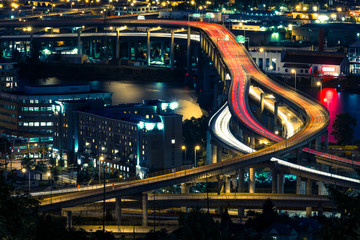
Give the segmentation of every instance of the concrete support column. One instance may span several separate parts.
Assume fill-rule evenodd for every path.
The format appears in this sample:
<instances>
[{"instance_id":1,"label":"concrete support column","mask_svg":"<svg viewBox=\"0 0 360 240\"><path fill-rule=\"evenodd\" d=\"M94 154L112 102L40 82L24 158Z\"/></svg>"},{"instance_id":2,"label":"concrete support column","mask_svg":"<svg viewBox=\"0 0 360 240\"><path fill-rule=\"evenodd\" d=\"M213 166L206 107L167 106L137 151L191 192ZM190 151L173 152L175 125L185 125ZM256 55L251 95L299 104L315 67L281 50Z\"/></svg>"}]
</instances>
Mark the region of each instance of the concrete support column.
<instances>
[{"instance_id":1,"label":"concrete support column","mask_svg":"<svg viewBox=\"0 0 360 240\"><path fill-rule=\"evenodd\" d=\"M144 193L142 195L142 226L148 226L148 201L147 203L148 199L148 194Z\"/></svg>"},{"instance_id":2,"label":"concrete support column","mask_svg":"<svg viewBox=\"0 0 360 240\"><path fill-rule=\"evenodd\" d=\"M116 54L116 59L119 59L120 57L120 43L119 34L119 30L116 30L116 52L115 56Z\"/></svg>"},{"instance_id":3,"label":"concrete support column","mask_svg":"<svg viewBox=\"0 0 360 240\"><path fill-rule=\"evenodd\" d=\"M93 57L93 40L90 40L90 44L89 55L91 57Z\"/></svg>"},{"instance_id":4,"label":"concrete support column","mask_svg":"<svg viewBox=\"0 0 360 240\"><path fill-rule=\"evenodd\" d=\"M190 49L191 41L191 29L192 28L188 27L187 36L187 73L190 74L192 69L191 68L191 47Z\"/></svg>"},{"instance_id":5,"label":"concrete support column","mask_svg":"<svg viewBox=\"0 0 360 240\"><path fill-rule=\"evenodd\" d=\"M161 61L164 62L165 62L165 54L164 41L161 41Z\"/></svg>"},{"instance_id":6,"label":"concrete support column","mask_svg":"<svg viewBox=\"0 0 360 240\"><path fill-rule=\"evenodd\" d=\"M306 194L311 195L312 193L312 183L311 179L307 179L306 184Z\"/></svg>"},{"instance_id":7,"label":"concrete support column","mask_svg":"<svg viewBox=\"0 0 360 240\"><path fill-rule=\"evenodd\" d=\"M225 177L225 193L230 193L231 191L231 183L230 179L232 178L228 177Z\"/></svg>"},{"instance_id":8,"label":"concrete support column","mask_svg":"<svg viewBox=\"0 0 360 240\"><path fill-rule=\"evenodd\" d=\"M272 193L277 193L278 191L277 187L278 185L278 166L277 162L274 162L274 163L271 170L272 170Z\"/></svg>"},{"instance_id":9,"label":"concrete support column","mask_svg":"<svg viewBox=\"0 0 360 240\"><path fill-rule=\"evenodd\" d=\"M217 162L221 162L222 160L222 147L221 146L217 146Z\"/></svg>"},{"instance_id":10,"label":"concrete support column","mask_svg":"<svg viewBox=\"0 0 360 240\"><path fill-rule=\"evenodd\" d=\"M278 110L279 102L275 102L274 105L274 122L273 120L274 124L274 127L277 126L278 122Z\"/></svg>"},{"instance_id":11,"label":"concrete support column","mask_svg":"<svg viewBox=\"0 0 360 240\"><path fill-rule=\"evenodd\" d=\"M190 190L189 186L185 183L181 183L181 193L184 194L188 194Z\"/></svg>"},{"instance_id":12,"label":"concrete support column","mask_svg":"<svg viewBox=\"0 0 360 240\"><path fill-rule=\"evenodd\" d=\"M322 216L323 214L323 208L320 204L318 207L318 216Z\"/></svg>"},{"instance_id":13,"label":"concrete support column","mask_svg":"<svg viewBox=\"0 0 360 240\"><path fill-rule=\"evenodd\" d=\"M218 90L218 80L215 80L214 87L213 86L214 90L213 94L214 98L213 101L214 109L217 109L219 105Z\"/></svg>"},{"instance_id":14,"label":"concrete support column","mask_svg":"<svg viewBox=\"0 0 360 240\"><path fill-rule=\"evenodd\" d=\"M304 194L304 191L303 182L301 178L301 176L297 176L297 183L296 190L296 194Z\"/></svg>"},{"instance_id":15,"label":"concrete support column","mask_svg":"<svg viewBox=\"0 0 360 240\"><path fill-rule=\"evenodd\" d=\"M203 91L208 91L209 89L209 63L210 63L208 58L206 57L204 57L203 66L203 83L202 85Z\"/></svg>"},{"instance_id":16,"label":"concrete support column","mask_svg":"<svg viewBox=\"0 0 360 240\"><path fill-rule=\"evenodd\" d=\"M245 208L243 207L239 207L238 210L238 217L243 218L245 215Z\"/></svg>"},{"instance_id":17,"label":"concrete support column","mask_svg":"<svg viewBox=\"0 0 360 240\"><path fill-rule=\"evenodd\" d=\"M150 49L151 45L150 38L150 30L148 30L147 33L147 65L150 66L150 59L151 61L150 56ZM135 54L136 56L136 53Z\"/></svg>"},{"instance_id":18,"label":"concrete support column","mask_svg":"<svg viewBox=\"0 0 360 240\"><path fill-rule=\"evenodd\" d=\"M249 137L250 139L250 146L251 148L255 149L255 138L251 136Z\"/></svg>"},{"instance_id":19,"label":"concrete support column","mask_svg":"<svg viewBox=\"0 0 360 240\"><path fill-rule=\"evenodd\" d=\"M186 183L181 183L181 194L188 194L190 190L189 185ZM184 212L188 212L188 208L185 206L181 206L181 211Z\"/></svg>"},{"instance_id":20,"label":"concrete support column","mask_svg":"<svg viewBox=\"0 0 360 240\"><path fill-rule=\"evenodd\" d=\"M72 212L71 211L67 211L67 228L70 229L72 228Z\"/></svg>"},{"instance_id":21,"label":"concrete support column","mask_svg":"<svg viewBox=\"0 0 360 240\"><path fill-rule=\"evenodd\" d=\"M278 174L278 185L277 187L278 193L284 193L284 173L281 171L279 171Z\"/></svg>"},{"instance_id":22,"label":"concrete support column","mask_svg":"<svg viewBox=\"0 0 360 240\"><path fill-rule=\"evenodd\" d=\"M300 164L302 160L303 154L302 148L297 148L296 151L297 163Z\"/></svg>"},{"instance_id":23,"label":"concrete support column","mask_svg":"<svg viewBox=\"0 0 360 240\"><path fill-rule=\"evenodd\" d=\"M122 213L121 212L121 198L117 197L116 199L116 203L115 210L117 222L118 226L122 225L121 224Z\"/></svg>"},{"instance_id":24,"label":"concrete support column","mask_svg":"<svg viewBox=\"0 0 360 240\"><path fill-rule=\"evenodd\" d=\"M306 217L309 218L312 216L312 207L306 207Z\"/></svg>"},{"instance_id":25,"label":"concrete support column","mask_svg":"<svg viewBox=\"0 0 360 240\"><path fill-rule=\"evenodd\" d=\"M244 170L245 169L242 168L238 169L238 179L239 177L238 184L238 192L245 192L244 175Z\"/></svg>"},{"instance_id":26,"label":"concrete support column","mask_svg":"<svg viewBox=\"0 0 360 240\"><path fill-rule=\"evenodd\" d=\"M253 168L249 168L249 193L255 193L255 169Z\"/></svg>"},{"instance_id":27,"label":"concrete support column","mask_svg":"<svg viewBox=\"0 0 360 240\"><path fill-rule=\"evenodd\" d=\"M218 156L217 150L217 146L216 144L212 144L211 146L212 150L212 155L211 160L212 160L211 162L212 164L217 163L217 154Z\"/></svg>"},{"instance_id":28,"label":"concrete support column","mask_svg":"<svg viewBox=\"0 0 360 240\"><path fill-rule=\"evenodd\" d=\"M320 151L321 149L321 136L316 138L315 139L315 150Z\"/></svg>"},{"instance_id":29,"label":"concrete support column","mask_svg":"<svg viewBox=\"0 0 360 240\"><path fill-rule=\"evenodd\" d=\"M81 35L81 31L78 30L77 33L77 41L78 53L81 54L82 54L82 48Z\"/></svg>"},{"instance_id":30,"label":"concrete support column","mask_svg":"<svg viewBox=\"0 0 360 240\"><path fill-rule=\"evenodd\" d=\"M95 40L93 46L94 44L94 52L93 50L94 57L97 53L97 40Z\"/></svg>"},{"instance_id":31,"label":"concrete support column","mask_svg":"<svg viewBox=\"0 0 360 240\"><path fill-rule=\"evenodd\" d=\"M323 182L318 182L318 195L328 195L327 190Z\"/></svg>"},{"instance_id":32,"label":"concrete support column","mask_svg":"<svg viewBox=\"0 0 360 240\"><path fill-rule=\"evenodd\" d=\"M175 45L174 40L174 35L175 31L172 30L171 33L171 38L170 53L170 61L171 69L173 72L174 68L174 43Z\"/></svg>"},{"instance_id":33,"label":"concrete support column","mask_svg":"<svg viewBox=\"0 0 360 240\"><path fill-rule=\"evenodd\" d=\"M260 117L262 115L264 108L265 93L261 93L260 96Z\"/></svg>"},{"instance_id":34,"label":"concrete support column","mask_svg":"<svg viewBox=\"0 0 360 240\"><path fill-rule=\"evenodd\" d=\"M328 153L329 143L328 132L326 129L326 132L324 134L324 149L325 147L324 151L327 153Z\"/></svg>"}]
</instances>

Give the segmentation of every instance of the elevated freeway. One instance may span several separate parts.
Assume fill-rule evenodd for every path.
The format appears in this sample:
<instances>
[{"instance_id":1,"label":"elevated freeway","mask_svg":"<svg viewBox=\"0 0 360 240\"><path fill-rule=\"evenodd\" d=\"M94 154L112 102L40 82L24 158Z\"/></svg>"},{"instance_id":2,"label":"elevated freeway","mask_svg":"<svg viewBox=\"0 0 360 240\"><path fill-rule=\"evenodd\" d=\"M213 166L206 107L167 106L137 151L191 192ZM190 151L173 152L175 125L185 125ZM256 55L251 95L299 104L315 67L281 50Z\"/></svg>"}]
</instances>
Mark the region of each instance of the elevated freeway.
<instances>
[{"instance_id":1,"label":"elevated freeway","mask_svg":"<svg viewBox=\"0 0 360 240\"><path fill-rule=\"evenodd\" d=\"M81 25L108 26L161 26L170 28L189 27L201 32L201 45L211 58L223 81L230 84L228 88L229 110L244 127L248 128L253 132L276 143L261 150L222 162L187 170L146 179L116 185L114 190L108 188L105 198L114 198L147 191L170 185L194 180L200 178L228 173L240 168L264 162L275 156L303 146L322 134L329 122L329 113L321 104L314 100L305 97L295 90L274 81L269 78L259 70L243 46L238 44L230 32L224 27L219 25L201 22L175 21L151 20L144 21L138 20L110 20L91 19L68 22L64 21L44 21L21 23L5 23L4 27L29 26L73 26L77 24ZM275 94L283 96L305 113L306 118L303 128L293 136L286 140L275 134L261 125L252 114L247 103L250 80L256 82ZM76 192L60 198L55 201L42 201L42 210L48 210L88 203L103 199L102 190L91 190L82 192ZM358 182L349 182L358 188ZM349 184L348 180L343 181Z\"/></svg>"}]
</instances>

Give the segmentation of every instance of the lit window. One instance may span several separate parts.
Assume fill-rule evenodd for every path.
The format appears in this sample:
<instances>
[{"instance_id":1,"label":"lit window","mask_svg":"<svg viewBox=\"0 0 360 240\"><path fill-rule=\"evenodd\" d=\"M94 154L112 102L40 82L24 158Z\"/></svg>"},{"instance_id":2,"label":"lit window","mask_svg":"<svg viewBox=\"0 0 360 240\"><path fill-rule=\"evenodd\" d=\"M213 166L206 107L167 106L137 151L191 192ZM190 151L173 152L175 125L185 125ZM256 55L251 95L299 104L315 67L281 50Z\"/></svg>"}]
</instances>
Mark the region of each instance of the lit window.
<instances>
[{"instance_id":1,"label":"lit window","mask_svg":"<svg viewBox=\"0 0 360 240\"><path fill-rule=\"evenodd\" d=\"M172 139L171 142L173 144L175 144L175 139Z\"/></svg>"}]
</instances>

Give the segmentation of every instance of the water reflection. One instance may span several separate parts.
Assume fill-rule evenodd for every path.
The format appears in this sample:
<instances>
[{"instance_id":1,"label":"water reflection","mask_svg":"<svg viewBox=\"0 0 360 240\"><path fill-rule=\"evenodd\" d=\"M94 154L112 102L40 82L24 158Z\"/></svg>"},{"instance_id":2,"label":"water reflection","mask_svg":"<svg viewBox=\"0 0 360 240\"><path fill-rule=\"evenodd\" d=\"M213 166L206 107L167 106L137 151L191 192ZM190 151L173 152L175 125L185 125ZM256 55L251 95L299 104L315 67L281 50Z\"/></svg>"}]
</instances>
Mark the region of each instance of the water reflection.
<instances>
[{"instance_id":1,"label":"water reflection","mask_svg":"<svg viewBox=\"0 0 360 240\"><path fill-rule=\"evenodd\" d=\"M332 124L335 119L337 114L341 113L345 113L347 112L357 119L359 124L360 116L360 96L359 94L344 92L337 92L335 88L325 88L318 94L318 98L322 103L328 109L330 113L330 123L328 129L329 133L329 141L336 142L333 135L330 134L332 131ZM354 135L356 139L360 139L360 127L358 123L355 129L355 133Z\"/></svg>"},{"instance_id":2,"label":"water reflection","mask_svg":"<svg viewBox=\"0 0 360 240\"><path fill-rule=\"evenodd\" d=\"M183 115L183 120L193 117L198 118L202 116L202 112L201 109L197 103L197 96L196 92L185 87L179 84L171 83L154 82L148 83L128 81L88 81L84 79L79 79L75 80L71 79L61 79L53 77L53 78L40 79L31 81L31 84L39 84L43 85L58 84L64 84L89 83L93 89L111 92L113 93L113 105L124 103L133 103L140 102L145 99L160 99L168 101L178 101L179 107L176 113ZM22 81L23 86L30 82L28 81Z\"/></svg>"}]
</instances>

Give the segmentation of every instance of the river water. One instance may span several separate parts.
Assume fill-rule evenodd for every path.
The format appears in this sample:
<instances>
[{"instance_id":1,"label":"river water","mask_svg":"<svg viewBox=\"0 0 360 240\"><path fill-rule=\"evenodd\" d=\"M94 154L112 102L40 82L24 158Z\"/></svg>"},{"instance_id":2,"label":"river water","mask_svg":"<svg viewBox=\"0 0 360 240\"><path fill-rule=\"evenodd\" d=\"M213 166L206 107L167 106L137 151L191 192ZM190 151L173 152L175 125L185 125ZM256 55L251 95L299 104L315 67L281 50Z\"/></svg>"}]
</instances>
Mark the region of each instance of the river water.
<instances>
[{"instance_id":1,"label":"river water","mask_svg":"<svg viewBox=\"0 0 360 240\"><path fill-rule=\"evenodd\" d=\"M160 99L168 101L178 101L179 105L178 113L183 115L183 119L189 119L193 117L197 118L202 116L202 112L197 102L197 96L196 91L189 89L181 84L171 83L152 82L150 83L127 81L89 81L93 89L111 92L113 93L113 104L130 103L140 102L144 99ZM330 123L328 129L330 142L335 142L334 137L330 134L332 131L332 124L337 114L348 112L359 121L355 129L355 139L360 139L360 95L355 93L341 92L337 92L335 88L323 88L320 94L317 89L311 89L312 91L308 92L322 102L324 106L328 108L330 113ZM55 78L49 78L45 80L32 81L32 84L71 84L75 81ZM87 83L83 80L80 80L79 83Z\"/></svg>"}]
</instances>

